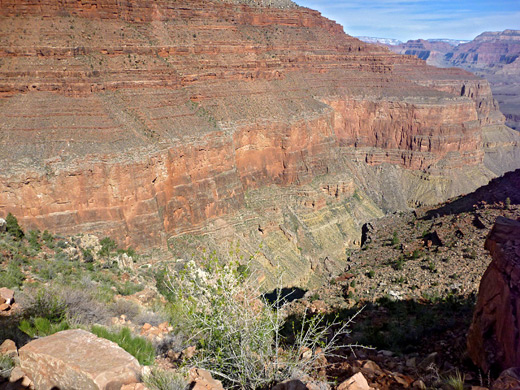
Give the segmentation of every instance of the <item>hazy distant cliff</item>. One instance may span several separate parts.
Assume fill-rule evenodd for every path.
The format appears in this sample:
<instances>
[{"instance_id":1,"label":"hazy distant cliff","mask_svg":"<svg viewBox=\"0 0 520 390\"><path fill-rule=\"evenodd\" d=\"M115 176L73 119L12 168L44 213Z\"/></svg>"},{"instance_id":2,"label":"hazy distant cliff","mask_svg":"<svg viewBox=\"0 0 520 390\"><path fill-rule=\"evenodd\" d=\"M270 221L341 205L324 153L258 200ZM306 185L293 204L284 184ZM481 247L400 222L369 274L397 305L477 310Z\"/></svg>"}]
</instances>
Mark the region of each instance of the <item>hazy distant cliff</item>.
<instances>
[{"instance_id":1,"label":"hazy distant cliff","mask_svg":"<svg viewBox=\"0 0 520 390\"><path fill-rule=\"evenodd\" d=\"M457 66L484 77L491 83L493 93L498 100L502 111L506 116L508 125L520 130L520 30L506 30L502 32L483 32L472 41L454 46L441 42L431 42L423 40L410 41L396 46L386 45L389 49L397 53L417 56L432 65L446 67Z\"/></svg>"}]
</instances>

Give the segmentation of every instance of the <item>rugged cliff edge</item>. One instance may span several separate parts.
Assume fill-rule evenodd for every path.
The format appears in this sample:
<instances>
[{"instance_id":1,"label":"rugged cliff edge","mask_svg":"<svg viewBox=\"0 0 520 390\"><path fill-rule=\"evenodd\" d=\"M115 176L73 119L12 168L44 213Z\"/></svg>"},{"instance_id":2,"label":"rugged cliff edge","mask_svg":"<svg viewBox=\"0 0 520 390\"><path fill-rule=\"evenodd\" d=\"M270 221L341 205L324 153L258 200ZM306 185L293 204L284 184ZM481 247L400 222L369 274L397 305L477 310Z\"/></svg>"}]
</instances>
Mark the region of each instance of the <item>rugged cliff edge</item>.
<instances>
[{"instance_id":1,"label":"rugged cliff edge","mask_svg":"<svg viewBox=\"0 0 520 390\"><path fill-rule=\"evenodd\" d=\"M517 286L519 282L520 240L520 222L502 217L498 217L495 224L486 241L486 247L494 258L483 276L480 285L478 299L474 314L473 321L468 334L467 344L469 355L475 364L487 372L491 369L497 369L501 371L513 367L517 367L520 363L519 343L520 343L518 331L519 325L518 311L519 303L519 294Z\"/></svg>"},{"instance_id":2,"label":"rugged cliff edge","mask_svg":"<svg viewBox=\"0 0 520 390\"><path fill-rule=\"evenodd\" d=\"M123 244L147 247L168 243L175 248L200 239L222 250L224 242L238 242L256 257L266 274L274 277L281 264L290 283L308 283L313 277L309 271L341 269L346 248L359 242L361 224L388 211L437 202L470 191L520 162L511 157L518 148L518 136L506 128L486 82L468 72L454 69L438 70L413 57L397 55L344 34L341 26L314 11L286 2L277 8L275 2L171 1L0 1L0 214L14 213L25 227L71 233L92 232L114 236ZM484 160L490 160L493 171L486 167ZM506 169L500 161L510 161Z\"/></svg>"}]
</instances>

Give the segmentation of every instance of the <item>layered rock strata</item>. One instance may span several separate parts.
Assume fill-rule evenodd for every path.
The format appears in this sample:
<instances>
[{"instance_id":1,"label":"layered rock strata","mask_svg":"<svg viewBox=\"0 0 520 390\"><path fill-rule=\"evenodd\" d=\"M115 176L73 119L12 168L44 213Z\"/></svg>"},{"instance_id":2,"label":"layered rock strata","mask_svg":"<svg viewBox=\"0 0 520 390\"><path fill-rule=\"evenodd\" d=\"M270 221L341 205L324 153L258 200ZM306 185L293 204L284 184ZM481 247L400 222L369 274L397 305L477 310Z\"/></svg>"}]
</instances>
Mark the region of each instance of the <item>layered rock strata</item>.
<instances>
[{"instance_id":1,"label":"layered rock strata","mask_svg":"<svg viewBox=\"0 0 520 390\"><path fill-rule=\"evenodd\" d=\"M0 214L14 213L24 227L71 233L86 232L113 236L122 244L150 248L190 234L205 234L221 242L221 235L259 242L272 228L273 252L290 251L283 259L296 259L311 268L310 260L316 253L297 249L318 247L320 258L344 259L344 248L359 242L362 223L385 212L424 203L434 203L484 184L496 174L485 167L482 128L504 124L486 83L469 73L457 70L440 71L411 56L401 56L345 35L338 24L322 17L318 12L288 4L235 2L190 0L185 2L149 1L0 1L0 145ZM338 240L328 251L325 231ZM269 198L272 192L280 195L281 202ZM278 264L270 254L267 263ZM333 214L337 225L327 220Z\"/></svg>"},{"instance_id":2,"label":"layered rock strata","mask_svg":"<svg viewBox=\"0 0 520 390\"><path fill-rule=\"evenodd\" d=\"M496 222L486 241L485 246L490 252L493 259L482 278L472 324L470 328L467 341L468 351L471 358L485 373L492 369L501 371L513 367L520 367L520 337L518 333L520 326L520 319L518 315L520 307L520 294L518 290L520 283L520 222L499 217Z\"/></svg>"},{"instance_id":3,"label":"layered rock strata","mask_svg":"<svg viewBox=\"0 0 520 390\"><path fill-rule=\"evenodd\" d=\"M520 30L505 30L501 32L483 32L472 41L453 46L443 42L430 42L423 40L414 40L398 45L387 45L393 52L415 56L424 60L429 64L444 67L456 66L468 70L486 78L490 83L494 94L500 104L501 109L506 117L508 125L520 130L520 97L518 93L520 82Z\"/></svg>"}]
</instances>

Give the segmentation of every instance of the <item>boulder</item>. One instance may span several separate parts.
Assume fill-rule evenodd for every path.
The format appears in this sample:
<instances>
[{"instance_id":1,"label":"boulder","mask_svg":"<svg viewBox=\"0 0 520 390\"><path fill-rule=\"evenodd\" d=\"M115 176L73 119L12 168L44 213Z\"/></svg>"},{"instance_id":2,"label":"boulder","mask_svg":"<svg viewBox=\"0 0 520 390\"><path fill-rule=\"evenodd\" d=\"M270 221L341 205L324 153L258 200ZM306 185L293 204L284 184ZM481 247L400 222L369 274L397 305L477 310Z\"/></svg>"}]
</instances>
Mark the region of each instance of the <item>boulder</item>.
<instances>
[{"instance_id":1,"label":"boulder","mask_svg":"<svg viewBox=\"0 0 520 390\"><path fill-rule=\"evenodd\" d=\"M136 359L113 342L98 337L84 330L76 329L59 332L53 335L34 340L19 349L20 367L33 382L36 388L40 390L49 390L55 388L73 390L84 390L119 389L126 384L137 383L140 370L140 365Z\"/></svg>"},{"instance_id":2,"label":"boulder","mask_svg":"<svg viewBox=\"0 0 520 390\"><path fill-rule=\"evenodd\" d=\"M122 386L120 390L148 390L148 388L142 383L133 383L131 384L127 384Z\"/></svg>"},{"instance_id":3,"label":"boulder","mask_svg":"<svg viewBox=\"0 0 520 390\"><path fill-rule=\"evenodd\" d=\"M515 221L499 216L486 240L485 246L490 252L493 259L483 276L480 284L478 298L471 326L468 333L467 344L469 355L475 364L486 373L491 369L502 371L512 367L520 366L520 340L517 335L517 331L520 327L520 292L518 288L520 284L520 221Z\"/></svg>"},{"instance_id":4,"label":"boulder","mask_svg":"<svg viewBox=\"0 0 520 390\"><path fill-rule=\"evenodd\" d=\"M497 380L492 384L491 390L520 390L520 367L514 367L506 370L502 372Z\"/></svg>"},{"instance_id":5,"label":"boulder","mask_svg":"<svg viewBox=\"0 0 520 390\"><path fill-rule=\"evenodd\" d=\"M306 384L301 381L302 380L296 379L292 379L281 382L275 385L272 389L273 390L308 390Z\"/></svg>"},{"instance_id":6,"label":"boulder","mask_svg":"<svg viewBox=\"0 0 520 390\"><path fill-rule=\"evenodd\" d=\"M217 380L213 379L212 375L208 371L199 368L193 367L189 372L190 390L224 390L221 382Z\"/></svg>"},{"instance_id":7,"label":"boulder","mask_svg":"<svg viewBox=\"0 0 520 390\"><path fill-rule=\"evenodd\" d=\"M337 388L337 390L372 390L362 373L359 372L354 375L345 381L340 384Z\"/></svg>"},{"instance_id":8,"label":"boulder","mask_svg":"<svg viewBox=\"0 0 520 390\"><path fill-rule=\"evenodd\" d=\"M32 382L26 375L20 367L14 367L10 374L8 387L6 387L6 390L13 390L30 389L30 388L34 389Z\"/></svg>"},{"instance_id":9,"label":"boulder","mask_svg":"<svg viewBox=\"0 0 520 390\"><path fill-rule=\"evenodd\" d=\"M6 339L0 346L0 355L6 355L12 358L17 357L18 355L18 351L15 342L9 339Z\"/></svg>"},{"instance_id":10,"label":"boulder","mask_svg":"<svg viewBox=\"0 0 520 390\"><path fill-rule=\"evenodd\" d=\"M2 232L6 232L7 228L7 225L5 219L1 218L0 219L0 233Z\"/></svg>"},{"instance_id":11,"label":"boulder","mask_svg":"<svg viewBox=\"0 0 520 390\"><path fill-rule=\"evenodd\" d=\"M0 290L0 297L4 299L4 303L8 305L12 305L14 302L14 291L5 287L1 287Z\"/></svg>"}]
</instances>

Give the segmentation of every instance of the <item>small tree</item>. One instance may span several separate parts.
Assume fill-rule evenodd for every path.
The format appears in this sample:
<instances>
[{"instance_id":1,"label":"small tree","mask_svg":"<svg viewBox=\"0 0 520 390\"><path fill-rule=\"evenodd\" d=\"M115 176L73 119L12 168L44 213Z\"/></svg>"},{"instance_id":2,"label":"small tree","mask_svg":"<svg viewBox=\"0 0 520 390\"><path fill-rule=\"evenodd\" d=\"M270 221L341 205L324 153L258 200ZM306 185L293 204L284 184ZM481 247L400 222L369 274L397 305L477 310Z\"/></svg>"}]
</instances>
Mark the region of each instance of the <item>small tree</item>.
<instances>
[{"instance_id":1,"label":"small tree","mask_svg":"<svg viewBox=\"0 0 520 390\"><path fill-rule=\"evenodd\" d=\"M99 251L98 253L100 256L107 257L111 255L109 254L117 249L117 245L115 241L109 237L104 237L100 242L100 243L102 247Z\"/></svg>"},{"instance_id":2,"label":"small tree","mask_svg":"<svg viewBox=\"0 0 520 390\"><path fill-rule=\"evenodd\" d=\"M21 239L24 237L24 233L17 220L15 216L10 213L9 212L6 218L6 229L8 233L12 236L17 239Z\"/></svg>"},{"instance_id":3,"label":"small tree","mask_svg":"<svg viewBox=\"0 0 520 390\"><path fill-rule=\"evenodd\" d=\"M400 241L399 240L397 233L397 232L394 231L393 233L393 237L392 238L391 243L393 246L398 245Z\"/></svg>"},{"instance_id":4,"label":"small tree","mask_svg":"<svg viewBox=\"0 0 520 390\"><path fill-rule=\"evenodd\" d=\"M507 197L505 200L505 207L508 211L509 210L511 205L511 201L510 197Z\"/></svg>"}]
</instances>

